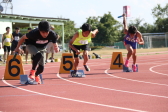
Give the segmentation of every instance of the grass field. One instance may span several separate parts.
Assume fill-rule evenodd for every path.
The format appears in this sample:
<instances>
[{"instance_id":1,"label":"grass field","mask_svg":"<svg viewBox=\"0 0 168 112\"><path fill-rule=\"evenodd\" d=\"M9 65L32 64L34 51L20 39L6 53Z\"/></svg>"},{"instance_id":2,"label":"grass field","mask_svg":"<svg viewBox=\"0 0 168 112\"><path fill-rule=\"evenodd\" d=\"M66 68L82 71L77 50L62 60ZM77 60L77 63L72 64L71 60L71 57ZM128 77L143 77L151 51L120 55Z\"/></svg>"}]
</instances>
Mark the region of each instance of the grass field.
<instances>
[{"instance_id":1,"label":"grass field","mask_svg":"<svg viewBox=\"0 0 168 112\"><path fill-rule=\"evenodd\" d=\"M103 49L91 51L89 52L90 56L93 52L102 56L105 58L111 58L112 53L115 52L122 52L123 56L126 56L127 52L127 50L125 49L117 49L107 48L103 48ZM155 54L161 54L158 52L162 52L168 51L168 48L155 48L151 49L137 49L137 55L151 55L149 53L155 52ZM102 55L111 55L109 56L105 56L105 57ZM167 53L168 53L168 52L165 52Z\"/></svg>"},{"instance_id":2,"label":"grass field","mask_svg":"<svg viewBox=\"0 0 168 112\"><path fill-rule=\"evenodd\" d=\"M91 53L95 52L95 53L103 55L111 55L112 52L122 52L123 54L127 53L127 50L125 49L117 49L107 48L103 48L103 49L91 51L89 52ZM154 48L152 49L137 49L137 53L143 53L156 52L168 51L168 48Z\"/></svg>"},{"instance_id":3,"label":"grass field","mask_svg":"<svg viewBox=\"0 0 168 112\"><path fill-rule=\"evenodd\" d=\"M92 50L94 51L89 51L89 55L93 55L91 54L95 53L104 57L107 58L109 58L109 56L106 56L106 57L102 55L110 55L110 59L113 52L122 52L122 53L124 57L127 53L127 50L125 49L120 49L106 48L101 48L103 49ZM168 51L168 48L154 48L152 49L137 49L137 54L139 55L151 55L147 53L156 52L161 52ZM61 58L62 53L55 53L54 58ZM143 54L138 54L139 53L145 53ZM52 54L49 54L49 58L50 56ZM158 54L160 53L156 53L154 54Z\"/></svg>"},{"instance_id":4,"label":"grass field","mask_svg":"<svg viewBox=\"0 0 168 112\"><path fill-rule=\"evenodd\" d=\"M111 58L113 52L122 52L123 56L126 56L127 52L127 50L125 49L120 49L106 48L101 48L103 49L92 50L94 51L89 51L89 55L92 55L93 53L93 52L103 57L104 58ZM168 54L168 52L165 51L168 51L168 48L154 48L152 49L137 49L137 54L140 55L150 55L150 53L155 52L152 54L161 54L158 52L162 52ZM60 53L55 53L54 56L54 58L60 58L61 60L62 52L58 52ZM24 64L25 62L25 56L22 56L23 62ZM6 65L2 62L0 62L0 65L2 66ZM31 63L30 58L30 54L29 57L29 63ZM49 54L49 58L51 55L52 54Z\"/></svg>"}]
</instances>

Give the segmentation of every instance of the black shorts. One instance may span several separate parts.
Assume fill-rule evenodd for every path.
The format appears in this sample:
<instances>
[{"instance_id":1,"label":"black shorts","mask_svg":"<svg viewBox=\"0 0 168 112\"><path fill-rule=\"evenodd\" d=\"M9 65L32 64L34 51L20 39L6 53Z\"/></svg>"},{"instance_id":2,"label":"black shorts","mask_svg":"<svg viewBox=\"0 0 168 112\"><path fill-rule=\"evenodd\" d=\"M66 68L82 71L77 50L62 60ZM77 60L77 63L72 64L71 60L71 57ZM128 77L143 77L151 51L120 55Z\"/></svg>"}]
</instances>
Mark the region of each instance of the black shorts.
<instances>
[{"instance_id":1,"label":"black shorts","mask_svg":"<svg viewBox=\"0 0 168 112\"><path fill-rule=\"evenodd\" d=\"M10 52L11 48L11 46L4 46L4 52Z\"/></svg>"},{"instance_id":2,"label":"black shorts","mask_svg":"<svg viewBox=\"0 0 168 112\"><path fill-rule=\"evenodd\" d=\"M14 41L12 42L11 51L14 51L17 46L18 42Z\"/></svg>"},{"instance_id":3,"label":"black shorts","mask_svg":"<svg viewBox=\"0 0 168 112\"><path fill-rule=\"evenodd\" d=\"M86 51L89 49L89 45L87 44L85 45L73 45L76 49L81 50L79 49ZM72 50L75 58L79 57L78 56L76 53L76 51Z\"/></svg>"}]
</instances>

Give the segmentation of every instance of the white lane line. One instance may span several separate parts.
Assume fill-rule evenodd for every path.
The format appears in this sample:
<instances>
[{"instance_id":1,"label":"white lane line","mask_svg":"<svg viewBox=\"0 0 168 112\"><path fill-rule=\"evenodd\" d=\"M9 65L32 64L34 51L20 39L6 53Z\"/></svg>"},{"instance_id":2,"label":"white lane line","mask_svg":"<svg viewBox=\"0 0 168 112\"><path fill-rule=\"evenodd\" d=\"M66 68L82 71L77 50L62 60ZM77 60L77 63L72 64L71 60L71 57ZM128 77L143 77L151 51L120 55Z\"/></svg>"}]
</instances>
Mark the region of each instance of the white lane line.
<instances>
[{"instance_id":1,"label":"white lane line","mask_svg":"<svg viewBox=\"0 0 168 112\"><path fill-rule=\"evenodd\" d=\"M158 65L152 67L151 66L149 70L154 73L164 75L168 76L168 74L166 74L154 71L153 69L152 71L153 68L164 65L168 65L168 63L164 64ZM167 69L168 71L168 68Z\"/></svg>"},{"instance_id":2,"label":"white lane line","mask_svg":"<svg viewBox=\"0 0 168 112\"><path fill-rule=\"evenodd\" d=\"M37 94L26 94L24 95L6 95L0 96L1 97L10 97L17 96L15 97L20 96L18 97L23 96L30 96L39 95Z\"/></svg>"},{"instance_id":3,"label":"white lane line","mask_svg":"<svg viewBox=\"0 0 168 112\"><path fill-rule=\"evenodd\" d=\"M131 79L120 77L113 75L108 73L107 71L111 69L107 69L106 71L105 69L105 73L110 76L121 79L131 81L143 83L151 84L163 86L168 86L167 84L163 84L150 82L143 81Z\"/></svg>"},{"instance_id":4,"label":"white lane line","mask_svg":"<svg viewBox=\"0 0 168 112\"><path fill-rule=\"evenodd\" d=\"M6 81L2 79L3 82L8 85L15 88L26 91L37 94L51 97L62 99L72 101L79 102L83 103L96 105L101 106L115 108L125 110L135 111L140 112L144 112L146 111L132 109L128 108L126 108L114 106L101 104L90 102L83 101L79 100L71 99L63 97L55 96L47 94L42 93L29 90L18 87L17 87L6 82ZM166 98L168 97L164 96L153 95L140 93L130 92L128 90L129 93L140 94L151 96L153 96ZM119 91L126 92L128 91L116 90L114 91ZM101 88L103 87L99 87L97 88ZM90 85L93 87L95 86ZM113 88L112 90L114 90Z\"/></svg>"},{"instance_id":5,"label":"white lane line","mask_svg":"<svg viewBox=\"0 0 168 112\"><path fill-rule=\"evenodd\" d=\"M125 110L137 112L148 112L146 111L138 110L134 109L121 107L109 105L102 104L91 102L84 101L80 100L73 99L62 97L51 95L38 92L26 89L22 88L12 85L7 82L2 78L2 81L7 85L11 86L11 87L19 89L25 91L33 93L40 95L51 97L61 99L70 101L83 103L87 104L100 106L105 107L113 108L123 110Z\"/></svg>"},{"instance_id":6,"label":"white lane line","mask_svg":"<svg viewBox=\"0 0 168 112\"><path fill-rule=\"evenodd\" d=\"M63 80L73 83L80 85L82 85L90 87L97 88L101 89L114 91L126 93L132 94L136 94L141 95L155 97L162 98L166 98L167 100L168 96L162 96L150 94L141 93L128 91L121 90L108 88L97 86L87 84L81 83L80 83L73 81L68 80L61 77L60 77L59 73L57 73L57 77L58 77Z\"/></svg>"}]
</instances>

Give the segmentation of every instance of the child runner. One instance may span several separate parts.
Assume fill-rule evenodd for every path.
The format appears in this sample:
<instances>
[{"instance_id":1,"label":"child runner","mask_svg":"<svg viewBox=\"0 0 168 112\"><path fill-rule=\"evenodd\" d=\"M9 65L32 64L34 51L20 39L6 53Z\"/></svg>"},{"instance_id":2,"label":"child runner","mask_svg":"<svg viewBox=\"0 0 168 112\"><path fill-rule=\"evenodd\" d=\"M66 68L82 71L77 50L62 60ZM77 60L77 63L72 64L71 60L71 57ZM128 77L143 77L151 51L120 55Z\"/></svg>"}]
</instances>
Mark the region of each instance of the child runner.
<instances>
[{"instance_id":1,"label":"child runner","mask_svg":"<svg viewBox=\"0 0 168 112\"><path fill-rule=\"evenodd\" d=\"M69 46L72 50L74 55L75 60L73 61L75 61L74 64L74 70L73 74L75 74L78 69L79 60L78 55L80 54L80 50L83 50L83 54L84 60L83 65L86 71L90 71L89 67L87 66L88 56L88 46L89 48L88 44L91 40L91 38L94 38L98 32L98 29L96 29L93 31L91 31L91 26L88 24L86 23L82 25L82 30L75 33L73 37L70 41Z\"/></svg>"},{"instance_id":2,"label":"child runner","mask_svg":"<svg viewBox=\"0 0 168 112\"><path fill-rule=\"evenodd\" d=\"M28 39L29 44L26 47L29 53L31 54L32 58L32 68L30 72L29 78L34 80L39 84L41 84L40 77L39 79L39 74L40 74L44 71L44 67L45 63L44 54L46 46L49 42L51 40L52 40L55 52L58 52L59 50L59 48L56 42L57 38L56 33L51 30L50 29L50 24L46 21L41 21L38 25L38 29L35 29L31 31L22 37L19 41L17 46L15 50L15 52L19 52L19 54L22 50L19 48L21 44L26 40L24 39ZM36 66L38 65L38 67ZM36 68L37 67L37 70Z\"/></svg>"},{"instance_id":3,"label":"child runner","mask_svg":"<svg viewBox=\"0 0 168 112\"><path fill-rule=\"evenodd\" d=\"M141 34L137 29L135 26L131 26L128 28L127 29L126 16L127 15L123 14L123 18L124 30L124 34L126 34L126 36L124 38L124 44L127 50L128 51L127 56L125 63L125 66L128 67L129 65L129 60L132 55L133 61L133 70L135 73L136 69L136 61L137 57L136 55L137 43L140 44L144 44L144 41Z\"/></svg>"}]
</instances>

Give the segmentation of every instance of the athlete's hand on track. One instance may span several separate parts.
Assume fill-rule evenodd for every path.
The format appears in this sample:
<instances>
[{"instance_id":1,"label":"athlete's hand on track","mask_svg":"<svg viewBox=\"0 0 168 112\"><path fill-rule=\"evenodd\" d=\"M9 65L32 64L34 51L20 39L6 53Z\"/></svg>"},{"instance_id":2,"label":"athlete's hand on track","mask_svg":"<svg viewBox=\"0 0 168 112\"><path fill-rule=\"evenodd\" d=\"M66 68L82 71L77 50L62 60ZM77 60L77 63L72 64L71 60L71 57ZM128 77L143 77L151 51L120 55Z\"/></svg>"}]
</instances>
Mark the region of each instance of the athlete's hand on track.
<instances>
[{"instance_id":1,"label":"athlete's hand on track","mask_svg":"<svg viewBox=\"0 0 168 112\"><path fill-rule=\"evenodd\" d=\"M16 52L20 54L24 54L24 51L22 49L18 48L16 48L15 51Z\"/></svg>"},{"instance_id":2,"label":"athlete's hand on track","mask_svg":"<svg viewBox=\"0 0 168 112\"><path fill-rule=\"evenodd\" d=\"M81 53L80 52L78 49L76 52L77 55Z\"/></svg>"}]
</instances>

